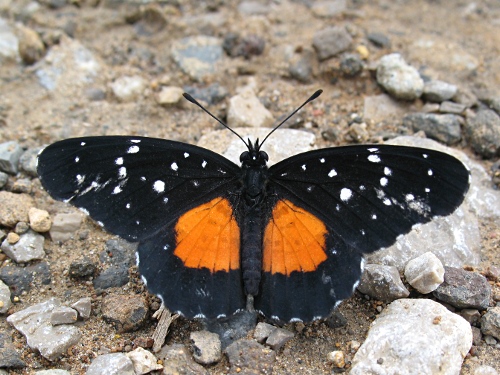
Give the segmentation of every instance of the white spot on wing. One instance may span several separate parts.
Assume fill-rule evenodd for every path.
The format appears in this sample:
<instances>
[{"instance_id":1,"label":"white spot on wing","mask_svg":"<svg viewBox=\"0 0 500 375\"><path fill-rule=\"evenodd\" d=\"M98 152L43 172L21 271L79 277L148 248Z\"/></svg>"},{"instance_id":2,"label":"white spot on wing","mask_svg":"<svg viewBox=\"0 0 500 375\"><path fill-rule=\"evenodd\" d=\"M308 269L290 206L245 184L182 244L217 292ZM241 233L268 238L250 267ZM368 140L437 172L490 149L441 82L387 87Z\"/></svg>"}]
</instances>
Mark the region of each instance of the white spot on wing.
<instances>
[{"instance_id":1,"label":"white spot on wing","mask_svg":"<svg viewBox=\"0 0 500 375\"><path fill-rule=\"evenodd\" d=\"M76 178L78 185L80 185L84 182L85 178L86 177L79 174L78 175L77 173Z\"/></svg>"},{"instance_id":2,"label":"white spot on wing","mask_svg":"<svg viewBox=\"0 0 500 375\"><path fill-rule=\"evenodd\" d=\"M140 152L138 151L140 150L138 146L135 145L128 148L127 153L132 154Z\"/></svg>"},{"instance_id":3,"label":"white spot on wing","mask_svg":"<svg viewBox=\"0 0 500 375\"><path fill-rule=\"evenodd\" d=\"M343 188L340 193L340 197L342 201L347 202L352 196L352 192L351 190L347 188Z\"/></svg>"},{"instance_id":4,"label":"white spot on wing","mask_svg":"<svg viewBox=\"0 0 500 375\"><path fill-rule=\"evenodd\" d=\"M430 189L429 188L425 188L425 192L429 193L430 191Z\"/></svg>"},{"instance_id":5,"label":"white spot on wing","mask_svg":"<svg viewBox=\"0 0 500 375\"><path fill-rule=\"evenodd\" d=\"M82 207L80 207L79 210L84 213L84 214L89 215L89 211Z\"/></svg>"},{"instance_id":6,"label":"white spot on wing","mask_svg":"<svg viewBox=\"0 0 500 375\"><path fill-rule=\"evenodd\" d=\"M139 143L142 141L140 140L132 140L129 142L134 143Z\"/></svg>"},{"instance_id":7,"label":"white spot on wing","mask_svg":"<svg viewBox=\"0 0 500 375\"><path fill-rule=\"evenodd\" d=\"M127 203L126 206L127 209L130 209L131 206L130 203Z\"/></svg>"},{"instance_id":8,"label":"white spot on wing","mask_svg":"<svg viewBox=\"0 0 500 375\"><path fill-rule=\"evenodd\" d=\"M191 155L189 153L185 152L184 155L185 158L187 158Z\"/></svg>"},{"instance_id":9,"label":"white spot on wing","mask_svg":"<svg viewBox=\"0 0 500 375\"><path fill-rule=\"evenodd\" d=\"M176 162L173 162L171 165L171 168L173 171L177 171L178 170L178 166Z\"/></svg>"},{"instance_id":10,"label":"white spot on wing","mask_svg":"<svg viewBox=\"0 0 500 375\"><path fill-rule=\"evenodd\" d=\"M392 205L392 203L390 199L386 198L384 198L383 201L384 204L388 206Z\"/></svg>"},{"instance_id":11,"label":"white spot on wing","mask_svg":"<svg viewBox=\"0 0 500 375\"><path fill-rule=\"evenodd\" d=\"M405 200L408 202L413 201L415 197L414 196L413 194L408 194L405 196Z\"/></svg>"},{"instance_id":12,"label":"white spot on wing","mask_svg":"<svg viewBox=\"0 0 500 375\"><path fill-rule=\"evenodd\" d=\"M432 169L428 169L427 173L430 177L431 175L432 177L433 173Z\"/></svg>"},{"instance_id":13,"label":"white spot on wing","mask_svg":"<svg viewBox=\"0 0 500 375\"><path fill-rule=\"evenodd\" d=\"M391 176L392 174L392 170L390 168L386 167L384 167L384 174L387 176Z\"/></svg>"},{"instance_id":14,"label":"white spot on wing","mask_svg":"<svg viewBox=\"0 0 500 375\"><path fill-rule=\"evenodd\" d=\"M127 171L125 167L120 167L118 173L119 178L122 179L126 177L127 175Z\"/></svg>"},{"instance_id":15,"label":"white spot on wing","mask_svg":"<svg viewBox=\"0 0 500 375\"><path fill-rule=\"evenodd\" d=\"M423 158L428 158L428 154L424 154L426 153L422 154Z\"/></svg>"},{"instance_id":16,"label":"white spot on wing","mask_svg":"<svg viewBox=\"0 0 500 375\"><path fill-rule=\"evenodd\" d=\"M123 165L123 159L122 157L118 157L115 161L115 164L118 165Z\"/></svg>"},{"instance_id":17,"label":"white spot on wing","mask_svg":"<svg viewBox=\"0 0 500 375\"><path fill-rule=\"evenodd\" d=\"M82 141L80 144L81 146L85 146L86 144L86 142Z\"/></svg>"},{"instance_id":18,"label":"white spot on wing","mask_svg":"<svg viewBox=\"0 0 500 375\"><path fill-rule=\"evenodd\" d=\"M380 185L382 186L386 186L388 183L388 179L386 177L382 177L380 180Z\"/></svg>"},{"instance_id":19,"label":"white spot on wing","mask_svg":"<svg viewBox=\"0 0 500 375\"><path fill-rule=\"evenodd\" d=\"M118 194L122 192L122 188L119 186L117 186L113 189L112 194L114 195Z\"/></svg>"},{"instance_id":20,"label":"white spot on wing","mask_svg":"<svg viewBox=\"0 0 500 375\"><path fill-rule=\"evenodd\" d=\"M77 155L74 160L75 160L76 164L77 163L81 160L80 159Z\"/></svg>"},{"instance_id":21,"label":"white spot on wing","mask_svg":"<svg viewBox=\"0 0 500 375\"><path fill-rule=\"evenodd\" d=\"M377 218L377 215L376 214L372 214L371 218L374 220L378 219Z\"/></svg>"},{"instance_id":22,"label":"white spot on wing","mask_svg":"<svg viewBox=\"0 0 500 375\"><path fill-rule=\"evenodd\" d=\"M328 175L330 178L338 175L337 174L337 173L335 169L332 169L328 174Z\"/></svg>"},{"instance_id":23,"label":"white spot on wing","mask_svg":"<svg viewBox=\"0 0 500 375\"><path fill-rule=\"evenodd\" d=\"M306 164L303 164L301 167L302 170L305 171L306 171Z\"/></svg>"},{"instance_id":24,"label":"white spot on wing","mask_svg":"<svg viewBox=\"0 0 500 375\"><path fill-rule=\"evenodd\" d=\"M202 163L202 168L205 168L207 164L207 161L203 160Z\"/></svg>"},{"instance_id":25,"label":"white spot on wing","mask_svg":"<svg viewBox=\"0 0 500 375\"><path fill-rule=\"evenodd\" d=\"M161 193L164 192L165 187L165 183L163 181L159 180L158 180L153 183L153 188L157 193Z\"/></svg>"},{"instance_id":26,"label":"white spot on wing","mask_svg":"<svg viewBox=\"0 0 500 375\"><path fill-rule=\"evenodd\" d=\"M325 159L323 158L321 158L319 159L320 163L325 163Z\"/></svg>"},{"instance_id":27,"label":"white spot on wing","mask_svg":"<svg viewBox=\"0 0 500 375\"><path fill-rule=\"evenodd\" d=\"M377 155L369 155L368 158L369 161L375 163L379 163L381 160L379 156Z\"/></svg>"}]
</instances>

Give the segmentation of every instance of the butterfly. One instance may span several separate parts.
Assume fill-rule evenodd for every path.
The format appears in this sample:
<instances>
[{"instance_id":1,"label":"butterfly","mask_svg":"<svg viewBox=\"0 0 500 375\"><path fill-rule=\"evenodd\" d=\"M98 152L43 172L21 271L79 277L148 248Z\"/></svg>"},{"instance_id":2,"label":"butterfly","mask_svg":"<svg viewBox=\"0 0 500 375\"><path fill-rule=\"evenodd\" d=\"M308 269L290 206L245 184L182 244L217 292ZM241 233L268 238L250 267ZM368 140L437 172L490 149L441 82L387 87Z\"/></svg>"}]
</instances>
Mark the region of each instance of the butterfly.
<instances>
[{"instance_id":1,"label":"butterfly","mask_svg":"<svg viewBox=\"0 0 500 375\"><path fill-rule=\"evenodd\" d=\"M469 171L459 160L445 153L421 148L386 145L357 145L320 149L295 155L269 167L267 154L262 149L263 142L245 140L246 150L240 155L241 166L210 150L177 141L133 136L102 136L67 139L49 145L39 154L37 168L42 185L53 198L74 204L108 231L129 241L138 242L137 261L140 274L150 292L159 296L166 307L189 318L222 318L249 307L272 319L286 322L299 321L306 322L327 317L338 304L352 294L363 272L363 256L393 244L398 236L408 233L415 224L428 222L436 216L450 215L461 203L469 187ZM320 89L286 119L321 94ZM185 97L210 114L190 96Z\"/></svg>"}]
</instances>

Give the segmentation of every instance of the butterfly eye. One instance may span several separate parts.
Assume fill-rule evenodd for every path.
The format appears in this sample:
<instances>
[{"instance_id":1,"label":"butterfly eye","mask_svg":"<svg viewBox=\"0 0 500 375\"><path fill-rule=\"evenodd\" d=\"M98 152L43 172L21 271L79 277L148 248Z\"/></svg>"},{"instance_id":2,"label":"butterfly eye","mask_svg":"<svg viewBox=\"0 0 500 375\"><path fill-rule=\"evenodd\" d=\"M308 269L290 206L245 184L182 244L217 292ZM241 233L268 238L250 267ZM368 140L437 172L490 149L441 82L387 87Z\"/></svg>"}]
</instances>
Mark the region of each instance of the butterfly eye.
<instances>
[{"instance_id":1,"label":"butterfly eye","mask_svg":"<svg viewBox=\"0 0 500 375\"><path fill-rule=\"evenodd\" d=\"M249 159L250 156L248 151L243 152L240 156L240 162L242 162Z\"/></svg>"},{"instance_id":2,"label":"butterfly eye","mask_svg":"<svg viewBox=\"0 0 500 375\"><path fill-rule=\"evenodd\" d=\"M266 161L266 163L269 159L268 154L264 151L260 151L260 158Z\"/></svg>"}]
</instances>

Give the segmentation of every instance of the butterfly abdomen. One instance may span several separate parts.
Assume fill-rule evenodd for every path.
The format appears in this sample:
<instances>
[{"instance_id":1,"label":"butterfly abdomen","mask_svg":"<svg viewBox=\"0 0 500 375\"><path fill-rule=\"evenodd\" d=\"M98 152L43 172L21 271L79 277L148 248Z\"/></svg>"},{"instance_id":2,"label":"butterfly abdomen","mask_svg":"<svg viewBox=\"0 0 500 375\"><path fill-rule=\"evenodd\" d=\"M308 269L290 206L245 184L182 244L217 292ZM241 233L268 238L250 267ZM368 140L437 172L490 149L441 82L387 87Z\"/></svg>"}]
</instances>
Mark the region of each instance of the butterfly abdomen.
<instances>
[{"instance_id":1,"label":"butterfly abdomen","mask_svg":"<svg viewBox=\"0 0 500 375\"><path fill-rule=\"evenodd\" d=\"M262 228L263 224L262 209L261 205L255 205L246 207L242 225L241 248L241 259L242 275L245 294L254 296L258 294L261 279L262 261Z\"/></svg>"}]
</instances>

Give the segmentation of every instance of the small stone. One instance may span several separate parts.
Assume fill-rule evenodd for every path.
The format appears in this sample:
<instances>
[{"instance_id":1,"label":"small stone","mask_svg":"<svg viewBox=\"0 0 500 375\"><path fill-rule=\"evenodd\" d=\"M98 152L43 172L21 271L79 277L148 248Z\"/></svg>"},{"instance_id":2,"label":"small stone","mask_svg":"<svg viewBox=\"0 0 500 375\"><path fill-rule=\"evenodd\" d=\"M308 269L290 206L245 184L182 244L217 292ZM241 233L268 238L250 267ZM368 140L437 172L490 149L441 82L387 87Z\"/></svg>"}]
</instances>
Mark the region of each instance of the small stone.
<instances>
[{"instance_id":1,"label":"small stone","mask_svg":"<svg viewBox=\"0 0 500 375\"><path fill-rule=\"evenodd\" d=\"M482 366L478 366L474 371L473 375L499 375L498 371L493 368L493 367L486 365L480 365Z\"/></svg>"},{"instance_id":2,"label":"small stone","mask_svg":"<svg viewBox=\"0 0 500 375\"><path fill-rule=\"evenodd\" d=\"M476 325L479 321L481 317L481 316L480 312L476 309L462 309L459 314L467 321L472 325Z\"/></svg>"},{"instance_id":3,"label":"small stone","mask_svg":"<svg viewBox=\"0 0 500 375\"><path fill-rule=\"evenodd\" d=\"M227 117L227 124L232 128L249 126L252 127L265 127L270 126L274 123L274 119L271 113L265 108L251 89L246 89L241 93L232 97L229 101L229 105Z\"/></svg>"},{"instance_id":4,"label":"small stone","mask_svg":"<svg viewBox=\"0 0 500 375\"><path fill-rule=\"evenodd\" d=\"M213 83L205 87L187 86L183 87L184 91L192 96L198 100L204 101L206 103L210 105L214 105L220 102L227 97L228 93L227 89L217 83Z\"/></svg>"},{"instance_id":5,"label":"small stone","mask_svg":"<svg viewBox=\"0 0 500 375\"><path fill-rule=\"evenodd\" d=\"M0 18L0 40L2 40L2 48L0 48L0 61L16 61L19 59L18 48L19 41L14 32L7 22L4 18ZM6 11L11 7L7 7Z\"/></svg>"},{"instance_id":6,"label":"small stone","mask_svg":"<svg viewBox=\"0 0 500 375\"><path fill-rule=\"evenodd\" d=\"M257 312L253 311L243 310L232 315L227 319L221 319L207 320L203 322L203 328L208 331L218 334L221 341L221 347L224 349L237 340L247 336L249 331L255 328L257 321Z\"/></svg>"},{"instance_id":7,"label":"small stone","mask_svg":"<svg viewBox=\"0 0 500 375\"><path fill-rule=\"evenodd\" d=\"M27 222L21 221L15 224L17 225L15 226L14 231L16 234L20 235L24 234L30 230L30 227Z\"/></svg>"},{"instance_id":8,"label":"small stone","mask_svg":"<svg viewBox=\"0 0 500 375\"><path fill-rule=\"evenodd\" d=\"M420 256L409 261L405 267L404 275L408 283L418 291L423 294L427 294L435 290L444 280L444 268L440 260L431 252L428 252Z\"/></svg>"},{"instance_id":9,"label":"small stone","mask_svg":"<svg viewBox=\"0 0 500 375\"><path fill-rule=\"evenodd\" d=\"M220 361L222 355L221 346L221 342L218 335L214 333L206 331L199 331L190 333L190 338L192 342L193 356L197 363L206 365L214 363Z\"/></svg>"},{"instance_id":10,"label":"small stone","mask_svg":"<svg viewBox=\"0 0 500 375\"><path fill-rule=\"evenodd\" d=\"M77 320L77 311L69 307L61 306L53 309L50 317L50 321L53 326L64 324L74 324Z\"/></svg>"},{"instance_id":11,"label":"small stone","mask_svg":"<svg viewBox=\"0 0 500 375\"><path fill-rule=\"evenodd\" d=\"M17 263L22 263L45 258L45 253L43 248L44 242L44 237L31 230L23 235L18 239L20 240L13 245L9 244L7 240L4 240L0 248L6 255Z\"/></svg>"},{"instance_id":12,"label":"small stone","mask_svg":"<svg viewBox=\"0 0 500 375\"><path fill-rule=\"evenodd\" d=\"M159 93L157 94L156 99L159 104L165 107L177 106L185 102L183 95L183 89L179 87L170 86L166 87L162 87Z\"/></svg>"},{"instance_id":13,"label":"small stone","mask_svg":"<svg viewBox=\"0 0 500 375\"><path fill-rule=\"evenodd\" d=\"M474 326L471 326L472 331L473 335L473 344L474 346L478 346L481 345L482 338L483 336L480 329Z\"/></svg>"},{"instance_id":14,"label":"small stone","mask_svg":"<svg viewBox=\"0 0 500 375\"><path fill-rule=\"evenodd\" d=\"M500 96L491 97L487 96L488 97L482 97L481 100L483 102L491 109L495 111L496 113L500 115Z\"/></svg>"},{"instance_id":15,"label":"small stone","mask_svg":"<svg viewBox=\"0 0 500 375\"><path fill-rule=\"evenodd\" d=\"M347 77L354 77L358 75L362 72L363 68L363 64L360 58L357 54L345 54L341 57L340 68L341 72Z\"/></svg>"},{"instance_id":16,"label":"small stone","mask_svg":"<svg viewBox=\"0 0 500 375\"><path fill-rule=\"evenodd\" d=\"M18 171L19 160L23 152L23 150L17 142L13 141L2 143L0 145L0 171L2 171L11 174L16 174Z\"/></svg>"},{"instance_id":17,"label":"small stone","mask_svg":"<svg viewBox=\"0 0 500 375\"><path fill-rule=\"evenodd\" d=\"M461 140L461 128L462 118L459 116L451 114L417 113L412 113L407 115L403 119L403 125L412 129L416 132L420 131L424 131L427 137L437 140L448 145L455 144Z\"/></svg>"},{"instance_id":18,"label":"small stone","mask_svg":"<svg viewBox=\"0 0 500 375\"><path fill-rule=\"evenodd\" d=\"M106 242L106 246L104 251L99 254L99 260L103 263L119 266L124 266L128 267L134 264L136 259L135 254L137 247L137 243L131 243L122 239L118 238L116 239L112 239Z\"/></svg>"},{"instance_id":19,"label":"small stone","mask_svg":"<svg viewBox=\"0 0 500 375\"><path fill-rule=\"evenodd\" d=\"M91 305L91 299L90 297L86 297L77 301L71 305L72 308L76 310L81 318L86 319L90 318L91 310L92 306Z\"/></svg>"},{"instance_id":20,"label":"small stone","mask_svg":"<svg viewBox=\"0 0 500 375\"><path fill-rule=\"evenodd\" d=\"M19 48L19 53L24 63L29 65L33 64L39 60L44 55L45 51L45 47L43 42L38 33L34 30L30 28L23 26L18 26Z\"/></svg>"},{"instance_id":21,"label":"small stone","mask_svg":"<svg viewBox=\"0 0 500 375\"><path fill-rule=\"evenodd\" d=\"M311 7L311 11L315 16L325 18L341 15L346 9L346 0L332 0L328 1L314 1Z\"/></svg>"},{"instance_id":22,"label":"small stone","mask_svg":"<svg viewBox=\"0 0 500 375\"><path fill-rule=\"evenodd\" d=\"M440 103L444 101L449 100L454 97L457 92L457 86L448 83L443 81L437 80L433 80L425 83L423 91L423 98L428 101Z\"/></svg>"},{"instance_id":23,"label":"small stone","mask_svg":"<svg viewBox=\"0 0 500 375\"><path fill-rule=\"evenodd\" d=\"M165 345L156 355L159 359L163 361L163 366L164 366L162 374L165 375L208 375L208 371L202 366L197 363L193 360L191 355L185 346L181 344Z\"/></svg>"},{"instance_id":24,"label":"small stone","mask_svg":"<svg viewBox=\"0 0 500 375\"><path fill-rule=\"evenodd\" d=\"M491 294L491 287L484 276L474 272L452 267L445 267L444 281L433 293L436 298L457 308L474 308L482 310L486 309L489 305Z\"/></svg>"},{"instance_id":25,"label":"small stone","mask_svg":"<svg viewBox=\"0 0 500 375\"><path fill-rule=\"evenodd\" d=\"M0 314L4 314L8 311L12 304L11 301L11 293L9 288L1 279L0 282Z\"/></svg>"},{"instance_id":26,"label":"small stone","mask_svg":"<svg viewBox=\"0 0 500 375\"><path fill-rule=\"evenodd\" d=\"M143 95L144 91L146 87L146 81L142 77L138 76L124 76L115 80L110 86L114 94L119 100L123 102L127 102L132 101Z\"/></svg>"},{"instance_id":27,"label":"small stone","mask_svg":"<svg viewBox=\"0 0 500 375\"><path fill-rule=\"evenodd\" d=\"M475 116L468 116L465 125L465 134L472 148L481 156L487 158L491 158L500 155L500 118L498 114L492 110L487 109L485 110L479 110Z\"/></svg>"},{"instance_id":28,"label":"small stone","mask_svg":"<svg viewBox=\"0 0 500 375\"><path fill-rule=\"evenodd\" d=\"M95 275L97 271L97 266L90 260L84 257L84 259L77 261L72 262L69 267L69 275L71 278L78 279L90 277Z\"/></svg>"},{"instance_id":29,"label":"small stone","mask_svg":"<svg viewBox=\"0 0 500 375\"><path fill-rule=\"evenodd\" d=\"M394 53L382 57L379 62L376 73L376 77L377 81L388 93L396 98L404 100L413 100L419 98L423 91L424 83L417 70L406 63L400 54Z\"/></svg>"},{"instance_id":30,"label":"small stone","mask_svg":"<svg viewBox=\"0 0 500 375\"><path fill-rule=\"evenodd\" d=\"M428 113L434 113L439 112L440 108L440 105L436 103L425 103L423 107L421 108L421 112Z\"/></svg>"},{"instance_id":31,"label":"small stone","mask_svg":"<svg viewBox=\"0 0 500 375\"><path fill-rule=\"evenodd\" d=\"M38 209L34 207L31 207L28 212L29 221L31 228L35 231L39 233L43 233L49 231L51 227L52 223L49 213L45 210Z\"/></svg>"},{"instance_id":32,"label":"small stone","mask_svg":"<svg viewBox=\"0 0 500 375\"><path fill-rule=\"evenodd\" d=\"M14 227L17 223L21 221L28 222L28 212L30 207L34 206L34 202L32 197L26 194L16 194L9 192L4 191L0 191L0 225L7 227Z\"/></svg>"},{"instance_id":33,"label":"small stone","mask_svg":"<svg viewBox=\"0 0 500 375\"><path fill-rule=\"evenodd\" d=\"M369 58L370 54L369 50L368 49L365 45L358 45L355 49L361 58L361 59L366 60Z\"/></svg>"},{"instance_id":34,"label":"small stone","mask_svg":"<svg viewBox=\"0 0 500 375\"><path fill-rule=\"evenodd\" d=\"M306 83L311 82L312 78L314 58L313 50L304 50L300 53L294 53L291 58L289 62L288 73L289 71L290 76L296 79L301 82Z\"/></svg>"},{"instance_id":35,"label":"small stone","mask_svg":"<svg viewBox=\"0 0 500 375\"><path fill-rule=\"evenodd\" d=\"M90 87L92 88L87 88L84 92L85 96L91 101L102 101L106 99L106 91L100 88Z\"/></svg>"},{"instance_id":36,"label":"small stone","mask_svg":"<svg viewBox=\"0 0 500 375\"><path fill-rule=\"evenodd\" d=\"M141 375L151 373L149 372L163 369L163 366L157 363L157 359L153 354L146 350L140 347L139 347L125 355L132 361L136 375Z\"/></svg>"},{"instance_id":37,"label":"small stone","mask_svg":"<svg viewBox=\"0 0 500 375\"><path fill-rule=\"evenodd\" d=\"M129 282L128 266L111 266L99 274L93 281L93 285L97 292L101 293L103 291L110 288L123 286Z\"/></svg>"},{"instance_id":38,"label":"small stone","mask_svg":"<svg viewBox=\"0 0 500 375\"><path fill-rule=\"evenodd\" d=\"M452 97L453 102L464 105L466 108L470 108L476 106L478 102L476 95L469 90L462 88L464 87L459 87L461 88L458 88L457 92L453 98Z\"/></svg>"},{"instance_id":39,"label":"small stone","mask_svg":"<svg viewBox=\"0 0 500 375\"><path fill-rule=\"evenodd\" d=\"M265 40L257 35L252 35L252 34L242 37L238 34L232 33L228 33L225 38L223 44L224 51L231 57L242 57L249 60L253 56L258 56L262 54L265 48Z\"/></svg>"},{"instance_id":40,"label":"small stone","mask_svg":"<svg viewBox=\"0 0 500 375\"><path fill-rule=\"evenodd\" d=\"M327 358L328 362L329 362L336 368L344 368L346 363L345 362L345 357L343 352L341 351L333 351L329 353L328 352Z\"/></svg>"},{"instance_id":41,"label":"small stone","mask_svg":"<svg viewBox=\"0 0 500 375\"><path fill-rule=\"evenodd\" d=\"M494 265L489 265L486 271L486 275L489 279L493 281L497 281L500 280L500 267L498 267Z\"/></svg>"},{"instance_id":42,"label":"small stone","mask_svg":"<svg viewBox=\"0 0 500 375\"><path fill-rule=\"evenodd\" d=\"M136 374L132 360L126 355L122 353L112 353L99 356L94 359L86 371L86 375L104 375L102 374L111 375L136 375Z\"/></svg>"},{"instance_id":43,"label":"small stone","mask_svg":"<svg viewBox=\"0 0 500 375\"><path fill-rule=\"evenodd\" d=\"M0 189L4 187L6 184L8 180L8 174L5 173L0 171Z\"/></svg>"},{"instance_id":44,"label":"small stone","mask_svg":"<svg viewBox=\"0 0 500 375\"><path fill-rule=\"evenodd\" d=\"M276 328L276 327L270 324L262 322L259 322L256 327L254 331L253 337L258 342L262 344Z\"/></svg>"},{"instance_id":45,"label":"small stone","mask_svg":"<svg viewBox=\"0 0 500 375\"><path fill-rule=\"evenodd\" d=\"M74 233L79 229L82 221L82 216L78 213L70 213L68 214L56 214L53 219L52 225L49 233L51 237L54 242L63 242L68 240L73 237Z\"/></svg>"},{"instance_id":46,"label":"small stone","mask_svg":"<svg viewBox=\"0 0 500 375\"><path fill-rule=\"evenodd\" d=\"M13 245L20 241L20 237L17 233L11 232L7 235L6 239L7 243L11 245Z\"/></svg>"},{"instance_id":47,"label":"small stone","mask_svg":"<svg viewBox=\"0 0 500 375\"><path fill-rule=\"evenodd\" d=\"M488 309L486 313L482 316L481 321L481 332L485 335L489 335L494 337L500 341L500 307L493 307Z\"/></svg>"},{"instance_id":48,"label":"small stone","mask_svg":"<svg viewBox=\"0 0 500 375\"><path fill-rule=\"evenodd\" d=\"M125 332L129 332L137 330L145 321L147 317L149 309L147 304L143 297L132 295L108 295L103 298L101 310L104 319L109 323L114 325L116 330L120 333Z\"/></svg>"},{"instance_id":49,"label":"small stone","mask_svg":"<svg viewBox=\"0 0 500 375\"><path fill-rule=\"evenodd\" d=\"M24 172L28 175L32 177L36 177L38 176L36 167L37 163L37 156L40 151L43 147L34 147L36 148L31 148L25 151L21 156L19 160L19 164L20 170Z\"/></svg>"},{"instance_id":50,"label":"small stone","mask_svg":"<svg viewBox=\"0 0 500 375\"><path fill-rule=\"evenodd\" d=\"M315 32L313 39L313 45L318 55L319 60L325 60L349 49L352 44L352 38L344 27L329 27Z\"/></svg>"},{"instance_id":51,"label":"small stone","mask_svg":"<svg viewBox=\"0 0 500 375\"><path fill-rule=\"evenodd\" d=\"M390 48L391 44L390 40L385 34L377 32L372 32L367 35L367 39L371 42L377 47L382 48Z\"/></svg>"},{"instance_id":52,"label":"small stone","mask_svg":"<svg viewBox=\"0 0 500 375\"><path fill-rule=\"evenodd\" d=\"M276 360L276 354L274 350L269 349L253 340L244 339L240 339L227 347L226 351L231 368L231 373L252 374L268 374L272 373L273 366Z\"/></svg>"},{"instance_id":53,"label":"small stone","mask_svg":"<svg viewBox=\"0 0 500 375\"><path fill-rule=\"evenodd\" d=\"M60 369L51 369L47 370L36 371L34 374L35 375L70 375L72 374L68 371Z\"/></svg>"},{"instance_id":54,"label":"small stone","mask_svg":"<svg viewBox=\"0 0 500 375\"><path fill-rule=\"evenodd\" d=\"M345 327L347 324L347 320L341 312L337 310L335 310L326 320L328 327L333 328L338 328Z\"/></svg>"},{"instance_id":55,"label":"small stone","mask_svg":"<svg viewBox=\"0 0 500 375\"><path fill-rule=\"evenodd\" d=\"M484 340L488 345L495 346L497 344L497 340L493 337L489 335L485 335L487 336L484 336Z\"/></svg>"},{"instance_id":56,"label":"small stone","mask_svg":"<svg viewBox=\"0 0 500 375\"><path fill-rule=\"evenodd\" d=\"M272 349L276 351L282 348L286 343L292 339L293 339L294 335L293 333L285 329L281 328L275 328L277 329L273 330L269 336L266 341L266 345L270 346Z\"/></svg>"},{"instance_id":57,"label":"small stone","mask_svg":"<svg viewBox=\"0 0 500 375\"><path fill-rule=\"evenodd\" d=\"M21 369L26 367L26 363L21 359L21 355L17 351L15 346L12 342L11 334L3 331L0 334L0 368L16 369ZM8 375L7 371L4 375Z\"/></svg>"},{"instance_id":58,"label":"small stone","mask_svg":"<svg viewBox=\"0 0 500 375\"><path fill-rule=\"evenodd\" d=\"M238 6L238 12L244 15L250 16L251 15L267 15L269 12L269 7L260 3L256 1L242 1Z\"/></svg>"},{"instance_id":59,"label":"small stone","mask_svg":"<svg viewBox=\"0 0 500 375\"><path fill-rule=\"evenodd\" d=\"M368 132L366 123L360 123L362 124L354 123L349 127L347 135L350 137L350 140L355 143L366 143L368 140L370 136L369 132Z\"/></svg>"},{"instance_id":60,"label":"small stone","mask_svg":"<svg viewBox=\"0 0 500 375\"><path fill-rule=\"evenodd\" d=\"M464 113L466 109L466 106L462 104L453 102L451 101L443 101L439 107L439 112L443 113L447 113L460 115Z\"/></svg>"},{"instance_id":61,"label":"small stone","mask_svg":"<svg viewBox=\"0 0 500 375\"><path fill-rule=\"evenodd\" d=\"M30 194L32 189L32 183L30 179L26 179L20 178L22 179L17 179L12 186L11 192L15 193L21 193Z\"/></svg>"},{"instance_id":62,"label":"small stone","mask_svg":"<svg viewBox=\"0 0 500 375\"><path fill-rule=\"evenodd\" d=\"M408 297L409 293L402 282L397 268L393 266L380 265L376 264L366 264L360 282L357 289L362 293L378 300L391 302L396 299Z\"/></svg>"},{"instance_id":63,"label":"small stone","mask_svg":"<svg viewBox=\"0 0 500 375\"><path fill-rule=\"evenodd\" d=\"M20 267L13 264L0 268L0 277L10 288L13 295L18 296L22 294L22 292L30 290L34 283L40 283L44 285L49 285L51 282L51 273L48 264L44 262L40 262L24 267Z\"/></svg>"}]
</instances>

